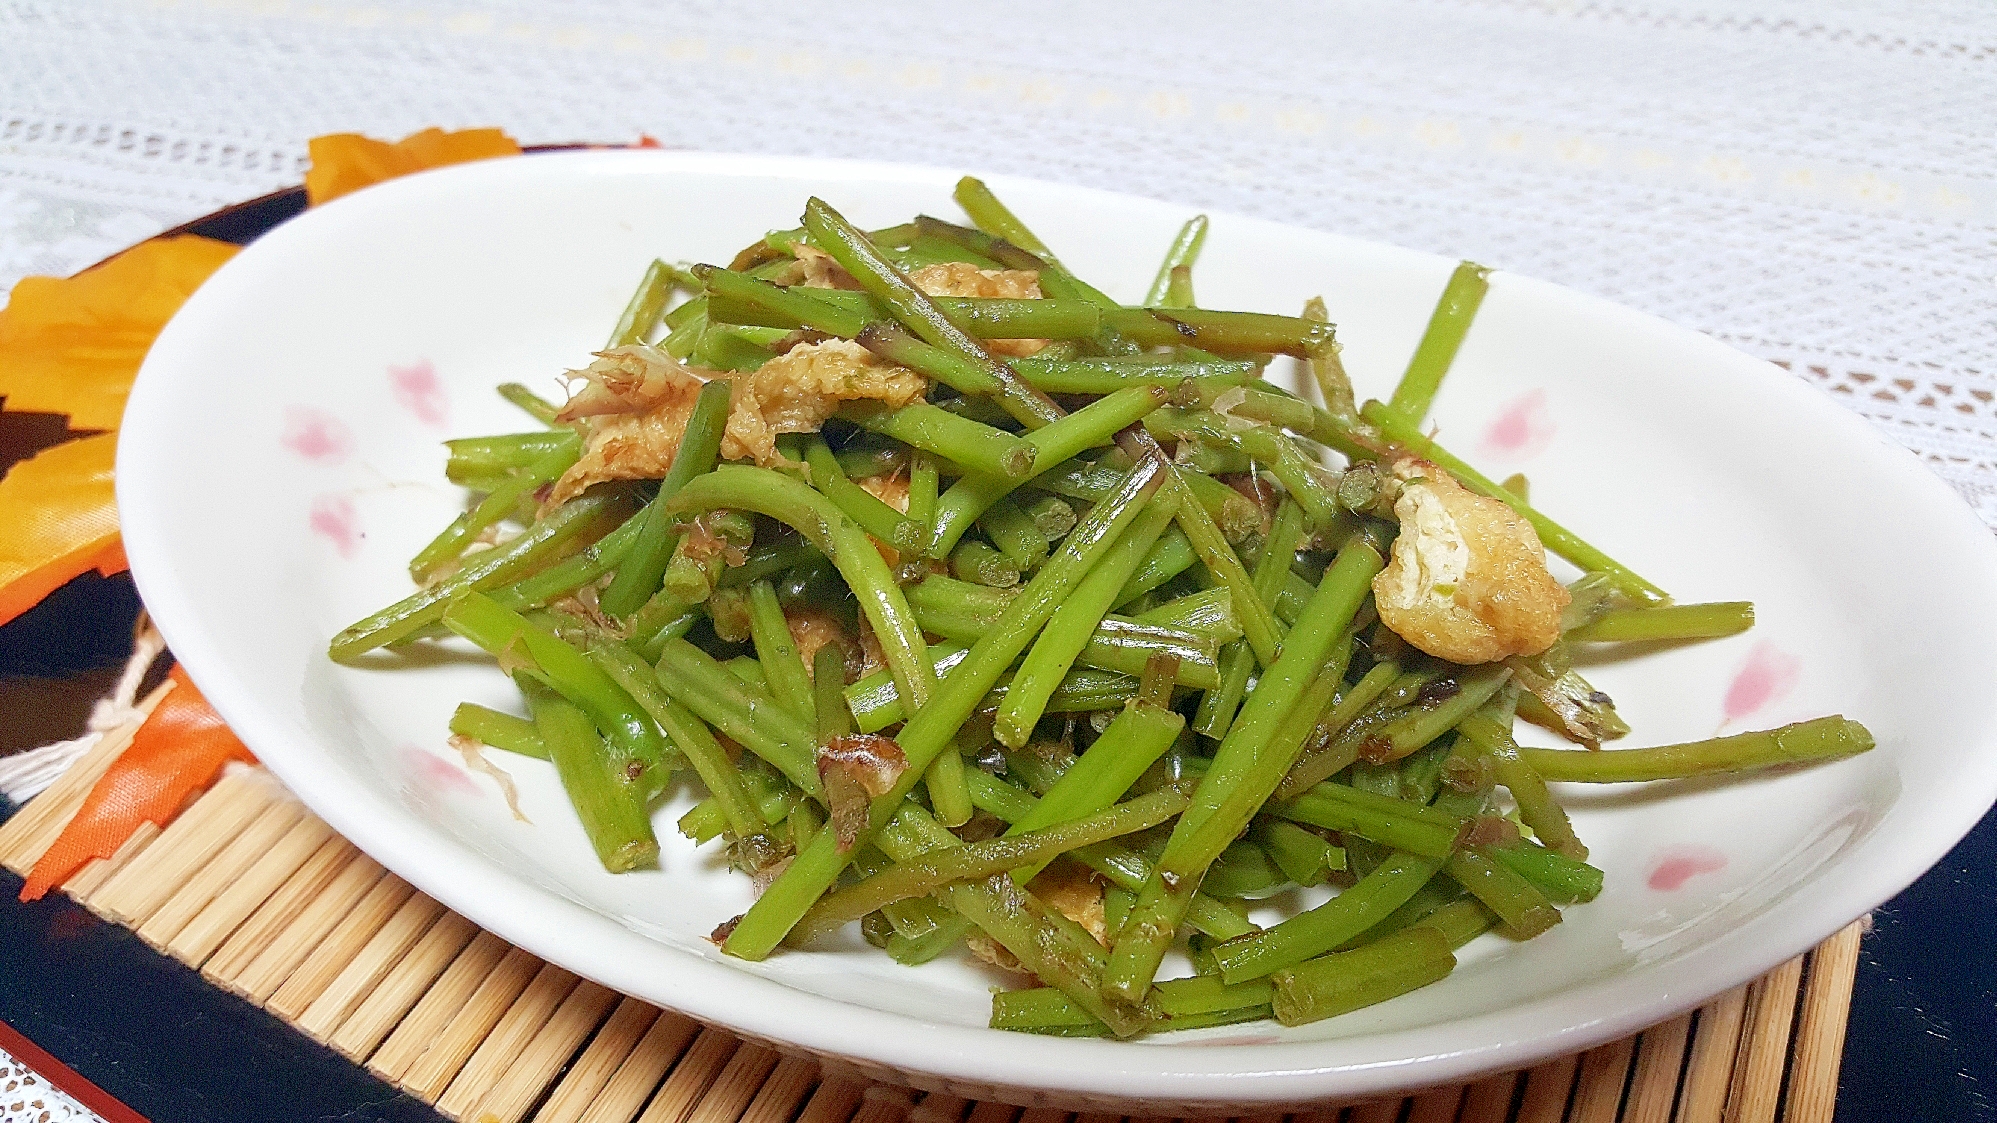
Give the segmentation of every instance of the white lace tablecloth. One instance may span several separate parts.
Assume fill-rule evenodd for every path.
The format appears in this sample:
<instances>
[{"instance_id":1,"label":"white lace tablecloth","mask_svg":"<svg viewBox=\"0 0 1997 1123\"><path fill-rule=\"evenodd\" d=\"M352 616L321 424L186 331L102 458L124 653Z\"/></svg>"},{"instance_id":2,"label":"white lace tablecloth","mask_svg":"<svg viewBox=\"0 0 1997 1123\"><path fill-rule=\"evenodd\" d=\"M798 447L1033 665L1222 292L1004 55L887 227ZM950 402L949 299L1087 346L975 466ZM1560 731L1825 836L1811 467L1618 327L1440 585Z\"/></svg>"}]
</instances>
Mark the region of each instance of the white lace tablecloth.
<instances>
[{"instance_id":1,"label":"white lace tablecloth","mask_svg":"<svg viewBox=\"0 0 1997 1123\"><path fill-rule=\"evenodd\" d=\"M1380 239L1544 277L1655 313L1782 364L1844 401L1921 455L1997 526L1997 8L1981 0L1914 5L1886 0L1659 0L1621 4L1540 0L1397 0L1245 6L1182 2L1089 6L1022 0L964 10L911 0L809 7L758 0L662 5L628 2L408 4L299 0L13 0L0 6L0 292L28 273L67 273L156 230L299 179L306 138L340 130L394 138L425 126L502 125L525 143L655 137L669 146L873 157L1080 182Z\"/></svg>"},{"instance_id":2,"label":"white lace tablecloth","mask_svg":"<svg viewBox=\"0 0 1997 1123\"><path fill-rule=\"evenodd\" d=\"M0 1047L0 1123L105 1123L100 1116L52 1084L47 1077Z\"/></svg>"}]
</instances>

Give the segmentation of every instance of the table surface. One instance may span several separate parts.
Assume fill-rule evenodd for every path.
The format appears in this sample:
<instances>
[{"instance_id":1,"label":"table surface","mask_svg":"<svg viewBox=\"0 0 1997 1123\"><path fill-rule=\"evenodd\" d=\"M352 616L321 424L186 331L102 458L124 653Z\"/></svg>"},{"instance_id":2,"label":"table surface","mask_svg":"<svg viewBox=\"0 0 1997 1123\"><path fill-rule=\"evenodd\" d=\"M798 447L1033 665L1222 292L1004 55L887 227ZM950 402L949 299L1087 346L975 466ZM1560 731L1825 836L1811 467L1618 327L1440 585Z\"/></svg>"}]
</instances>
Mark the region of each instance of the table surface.
<instances>
[{"instance_id":1,"label":"table surface","mask_svg":"<svg viewBox=\"0 0 1997 1123\"><path fill-rule=\"evenodd\" d=\"M348 130L393 138L423 127L503 126L525 143L652 138L674 147L882 158L1071 181L1375 238L1548 278L1694 327L1816 383L1920 456L1997 526L1997 365L1997 11L1986 4L1673 0L1636 4L1490 0L1259 5L1250 13L1165 1L1133 20L1121 8L1027 0L956 14L903 0L817 11L755 0L658 7L618 0L417 4L74 0L0 7L0 294L29 273L65 274L193 216L299 181L307 136ZM343 1064L63 904L20 907L0 888L0 1017L155 1120L302 1115L421 1119L428 1111L340 1071ZM1863 948L1838 1116L1997 1121L1997 817L1990 817L1930 874L1882 910ZM0 632L0 698L17 698L22 676L86 677L122 657L130 585L88 580ZM10 419L0 444L38 440ZM9 716L3 752L28 716Z\"/></svg>"}]
</instances>

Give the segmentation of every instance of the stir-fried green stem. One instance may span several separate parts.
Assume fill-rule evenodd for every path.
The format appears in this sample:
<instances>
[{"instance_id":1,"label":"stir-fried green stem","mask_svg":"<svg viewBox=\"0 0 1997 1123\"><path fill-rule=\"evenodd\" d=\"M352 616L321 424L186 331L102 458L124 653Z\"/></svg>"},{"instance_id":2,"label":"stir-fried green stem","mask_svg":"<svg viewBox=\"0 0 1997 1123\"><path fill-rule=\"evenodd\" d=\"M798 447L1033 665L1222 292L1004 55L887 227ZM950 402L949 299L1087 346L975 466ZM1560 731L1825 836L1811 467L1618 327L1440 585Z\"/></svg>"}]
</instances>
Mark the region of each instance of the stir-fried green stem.
<instances>
[{"instance_id":1,"label":"stir-fried green stem","mask_svg":"<svg viewBox=\"0 0 1997 1123\"><path fill-rule=\"evenodd\" d=\"M536 724L569 799L603 867L611 873L620 873L656 863L659 847L635 784L624 776L590 718L580 707L552 692L530 690L527 696Z\"/></svg>"},{"instance_id":2,"label":"stir-fried green stem","mask_svg":"<svg viewBox=\"0 0 1997 1123\"><path fill-rule=\"evenodd\" d=\"M1186 792L1170 787L1091 814L1061 820L1052 825L962 847L933 850L825 897L807 913L786 942L802 945L891 902L926 895L952 882L986 878L998 873L1034 869L1078 847L1142 830L1166 821L1186 805Z\"/></svg>"},{"instance_id":3,"label":"stir-fried green stem","mask_svg":"<svg viewBox=\"0 0 1997 1123\"><path fill-rule=\"evenodd\" d=\"M994 502L979 519L978 524L992 541L993 545L1022 571L1029 570L1044 560L1050 549L1050 540L1009 496Z\"/></svg>"},{"instance_id":4,"label":"stir-fried green stem","mask_svg":"<svg viewBox=\"0 0 1997 1123\"><path fill-rule=\"evenodd\" d=\"M1443 869L1502 920L1509 935L1522 939L1538 935L1560 922L1561 917L1557 908L1526 878L1478 848L1465 848L1452 855Z\"/></svg>"},{"instance_id":5,"label":"stir-fried green stem","mask_svg":"<svg viewBox=\"0 0 1997 1123\"><path fill-rule=\"evenodd\" d=\"M1035 472L1035 448L1021 437L918 400L895 410L877 402L848 403L840 415L870 430L952 461L972 471L1021 480Z\"/></svg>"},{"instance_id":6,"label":"stir-fried green stem","mask_svg":"<svg viewBox=\"0 0 1997 1123\"><path fill-rule=\"evenodd\" d=\"M1749 770L1777 765L1837 759L1865 752L1874 747L1873 737L1863 725L1836 714L1763 731L1750 732L1688 743L1647 748L1586 751L1531 748L1520 748L1520 756L1547 781L1610 783L1679 778L1698 775Z\"/></svg>"},{"instance_id":7,"label":"stir-fried green stem","mask_svg":"<svg viewBox=\"0 0 1997 1123\"><path fill-rule=\"evenodd\" d=\"M967 823L974 812L966 780L966 767L960 753L946 749L936 755L924 775L923 783L934 815L944 826L957 827Z\"/></svg>"},{"instance_id":8,"label":"stir-fried green stem","mask_svg":"<svg viewBox=\"0 0 1997 1123\"><path fill-rule=\"evenodd\" d=\"M805 459L810 468L813 485L873 537L902 551L916 551L926 544L928 533L926 526L904 515L847 477L836 456L821 437L814 437L806 447Z\"/></svg>"},{"instance_id":9,"label":"stir-fried green stem","mask_svg":"<svg viewBox=\"0 0 1997 1123\"><path fill-rule=\"evenodd\" d=\"M1094 634L1119 591L1174 515L1172 502L1154 500L1064 603L1057 607L1016 673L997 716L993 732L1002 744L1015 748L1025 745L1044 710L1045 703Z\"/></svg>"},{"instance_id":10,"label":"stir-fried green stem","mask_svg":"<svg viewBox=\"0 0 1997 1123\"><path fill-rule=\"evenodd\" d=\"M490 747L544 760L549 759L548 750L534 722L472 703L467 702L457 705L448 727L453 734L468 737Z\"/></svg>"},{"instance_id":11,"label":"stir-fried green stem","mask_svg":"<svg viewBox=\"0 0 1997 1123\"><path fill-rule=\"evenodd\" d=\"M1196 261L1202 248L1208 231L1209 221L1205 215L1198 215L1186 222L1177 234L1167 251L1144 301L1146 306L1158 306L1165 302L1172 283L1173 269L1190 266Z\"/></svg>"},{"instance_id":12,"label":"stir-fried green stem","mask_svg":"<svg viewBox=\"0 0 1997 1123\"><path fill-rule=\"evenodd\" d=\"M1385 559L1370 539L1356 535L1338 554L1296 626L1284 642L1281 655L1265 670L1218 749L1188 811L1180 820L1116 943L1108 982L1125 1001L1141 1001L1203 873L1247 824L1254 811L1271 795L1293 762L1294 754L1271 753L1269 746L1359 609ZM1248 594L1266 612L1250 586Z\"/></svg>"},{"instance_id":13,"label":"stir-fried green stem","mask_svg":"<svg viewBox=\"0 0 1997 1123\"><path fill-rule=\"evenodd\" d=\"M1050 470L1086 450L1111 443L1119 431L1136 422L1163 403L1167 393L1159 387L1143 386L1116 391L1041 429L1025 434L1023 439L1033 448L1032 470L1036 474ZM975 474L963 476L938 498L935 534L930 553L932 557L945 558L978 517L999 498L1018 488L1023 481L1007 476L991 474Z\"/></svg>"},{"instance_id":14,"label":"stir-fried green stem","mask_svg":"<svg viewBox=\"0 0 1997 1123\"><path fill-rule=\"evenodd\" d=\"M1257 595L1252 580L1223 533L1174 467L1168 491L1179 500L1176 520L1197 558L1220 583L1229 589L1234 607L1243 627L1244 638L1261 666L1270 668L1276 661L1280 632L1269 606Z\"/></svg>"},{"instance_id":15,"label":"stir-fried green stem","mask_svg":"<svg viewBox=\"0 0 1997 1123\"><path fill-rule=\"evenodd\" d=\"M1274 1017L1284 1025L1300 1025L1360 1009L1414 990L1447 976L1456 966L1449 939L1441 930L1419 925L1354 950L1322 956L1275 976L1272 1002Z\"/></svg>"},{"instance_id":16,"label":"stir-fried green stem","mask_svg":"<svg viewBox=\"0 0 1997 1123\"><path fill-rule=\"evenodd\" d=\"M1604 873L1598 868L1527 841L1519 840L1510 843L1484 847L1489 856L1525 877L1550 899L1562 903L1584 902L1594 899L1603 889Z\"/></svg>"},{"instance_id":17,"label":"stir-fried green stem","mask_svg":"<svg viewBox=\"0 0 1997 1123\"><path fill-rule=\"evenodd\" d=\"M667 505L686 482L711 470L716 463L729 409L730 385L726 380L715 380L701 387L674 456L660 482L656 496L639 516L638 541L598 600L604 614L620 619L633 613L657 592L678 540Z\"/></svg>"},{"instance_id":18,"label":"stir-fried green stem","mask_svg":"<svg viewBox=\"0 0 1997 1123\"><path fill-rule=\"evenodd\" d=\"M477 536L515 511L523 499L539 487L556 479L575 462L579 453L578 445L563 445L540 456L523 469L505 479L469 510L461 514L442 532L414 556L409 565L410 577L420 583L427 580L458 559Z\"/></svg>"},{"instance_id":19,"label":"stir-fried green stem","mask_svg":"<svg viewBox=\"0 0 1997 1123\"><path fill-rule=\"evenodd\" d=\"M1153 863L1144 853L1109 842L1076 849L1072 856L1107 879L1111 885L1128 892L1139 890L1152 873ZM1038 806L1036 797L982 771L969 770L966 774L976 807L1008 822L1022 821ZM1203 893L1194 893L1185 919L1192 928L1214 939L1229 939L1255 931L1256 927L1222 903Z\"/></svg>"},{"instance_id":20,"label":"stir-fried green stem","mask_svg":"<svg viewBox=\"0 0 1997 1123\"><path fill-rule=\"evenodd\" d=\"M813 720L814 706L811 685L803 662L798 652L773 585L767 581L758 581L749 586L751 635L769 689L780 704L803 720Z\"/></svg>"},{"instance_id":21,"label":"stir-fried green stem","mask_svg":"<svg viewBox=\"0 0 1997 1123\"><path fill-rule=\"evenodd\" d=\"M1165 465L1150 457L1133 467L1120 491L1095 506L1018 597L1014 627L988 633L941 683L927 703L918 703L896 739L909 765L892 790L874 801L869 823L875 831L884 824L938 753L952 746L953 739L975 707L1054 612L1139 515L1162 483ZM751 907L723 945L727 953L756 960L768 955L807 909L832 883L848 858L823 831Z\"/></svg>"},{"instance_id":22,"label":"stir-fried green stem","mask_svg":"<svg viewBox=\"0 0 1997 1123\"><path fill-rule=\"evenodd\" d=\"M624 646L600 636L588 645L585 655L649 713L700 778L724 816L729 829L742 838L759 832L763 824L758 806L745 785L739 768L731 761L705 723L687 707L668 696L660 686L652 668Z\"/></svg>"},{"instance_id":23,"label":"stir-fried green stem","mask_svg":"<svg viewBox=\"0 0 1997 1123\"><path fill-rule=\"evenodd\" d=\"M830 559L855 595L881 646L901 697L919 706L930 696L933 678L923 637L890 570L864 531L826 498L793 478L768 469L723 465L685 485L667 507L677 515L722 508L759 512L793 527Z\"/></svg>"},{"instance_id":24,"label":"stir-fried green stem","mask_svg":"<svg viewBox=\"0 0 1997 1123\"><path fill-rule=\"evenodd\" d=\"M1079 759L1064 773L1026 816L1014 822L1006 834L1010 837L1094 813L1115 803L1171 745L1184 725L1184 719L1174 711L1138 700L1127 706ZM1023 882L1031 878L1045 863L1034 863L1021 868L1018 878Z\"/></svg>"},{"instance_id":25,"label":"stir-fried green stem","mask_svg":"<svg viewBox=\"0 0 1997 1123\"><path fill-rule=\"evenodd\" d=\"M1445 286L1423 335L1391 399L1390 406L1411 423L1418 424L1423 420L1469 329L1488 288L1488 269L1465 260L1456 267Z\"/></svg>"},{"instance_id":26,"label":"stir-fried green stem","mask_svg":"<svg viewBox=\"0 0 1997 1123\"><path fill-rule=\"evenodd\" d=\"M803 221L814 239L875 298L887 306L895 319L928 344L952 352L983 369L994 389L994 396L1000 405L1030 429L1044 426L1064 414L1048 397L1026 385L1007 367L995 359L952 318L883 257L869 239L822 200L815 198L808 201Z\"/></svg>"},{"instance_id":27,"label":"stir-fried green stem","mask_svg":"<svg viewBox=\"0 0 1997 1123\"><path fill-rule=\"evenodd\" d=\"M814 726L777 702L764 688L746 683L695 645L681 638L665 642L654 670L666 693L755 755L773 765L801 789L817 797L822 793L816 762L817 739Z\"/></svg>"},{"instance_id":28,"label":"stir-fried green stem","mask_svg":"<svg viewBox=\"0 0 1997 1123\"><path fill-rule=\"evenodd\" d=\"M522 383L501 383L496 390L503 399L514 405L545 425L554 425L559 408L552 403L542 398Z\"/></svg>"},{"instance_id":29,"label":"stir-fried green stem","mask_svg":"<svg viewBox=\"0 0 1997 1123\"><path fill-rule=\"evenodd\" d=\"M1272 804L1269 811L1284 818L1361 837L1387 846L1425 856L1444 858L1454 850L1463 819L1391 796L1363 791L1341 783L1321 783L1288 801Z\"/></svg>"},{"instance_id":30,"label":"stir-fried green stem","mask_svg":"<svg viewBox=\"0 0 1997 1123\"><path fill-rule=\"evenodd\" d=\"M1517 805L1520 819L1547 846L1575 860L1585 860L1588 852L1577 836L1566 813L1550 792L1543 776L1525 760L1519 747L1511 737L1507 722L1488 708L1462 721L1457 730L1488 757L1492 765L1494 778L1511 792Z\"/></svg>"},{"instance_id":31,"label":"stir-fried green stem","mask_svg":"<svg viewBox=\"0 0 1997 1123\"><path fill-rule=\"evenodd\" d=\"M648 266L637 289L623 311L606 344L607 348L644 343L660 322L675 284L677 271L663 261L655 259Z\"/></svg>"},{"instance_id":32,"label":"stir-fried green stem","mask_svg":"<svg viewBox=\"0 0 1997 1123\"><path fill-rule=\"evenodd\" d=\"M1286 920L1267 930L1218 945L1213 952L1224 980L1233 983L1261 977L1327 952L1367 931L1403 903L1443 867L1442 859L1397 852L1353 886L1321 905Z\"/></svg>"},{"instance_id":33,"label":"stir-fried green stem","mask_svg":"<svg viewBox=\"0 0 1997 1123\"><path fill-rule=\"evenodd\" d=\"M1718 602L1710 603L1657 606L1633 609L1609 610L1564 636L1569 642L1665 642L1726 637L1750 630L1755 622L1754 607L1750 602Z\"/></svg>"},{"instance_id":34,"label":"stir-fried green stem","mask_svg":"<svg viewBox=\"0 0 1997 1123\"><path fill-rule=\"evenodd\" d=\"M533 676L582 709L610 741L631 785L648 793L662 790L667 777L664 733L625 690L569 644L481 593L469 592L452 601L443 618L444 625L499 659L510 670Z\"/></svg>"},{"instance_id":35,"label":"stir-fried green stem","mask_svg":"<svg viewBox=\"0 0 1997 1123\"><path fill-rule=\"evenodd\" d=\"M447 451L446 476L453 483L464 483L467 479L499 476L527 467L546 454L565 447L576 449L579 456L581 445L580 436L572 429L565 427L547 431L456 439L444 442Z\"/></svg>"},{"instance_id":36,"label":"stir-fried green stem","mask_svg":"<svg viewBox=\"0 0 1997 1123\"><path fill-rule=\"evenodd\" d=\"M1172 389L1191 380L1204 392L1220 393L1229 387L1254 381L1260 375L1260 365L1250 360L1160 358L1154 355L1126 357L1045 358L1031 357L1012 359L1009 363L1028 383L1048 393L1083 394L1104 394L1135 385L1157 385Z\"/></svg>"}]
</instances>

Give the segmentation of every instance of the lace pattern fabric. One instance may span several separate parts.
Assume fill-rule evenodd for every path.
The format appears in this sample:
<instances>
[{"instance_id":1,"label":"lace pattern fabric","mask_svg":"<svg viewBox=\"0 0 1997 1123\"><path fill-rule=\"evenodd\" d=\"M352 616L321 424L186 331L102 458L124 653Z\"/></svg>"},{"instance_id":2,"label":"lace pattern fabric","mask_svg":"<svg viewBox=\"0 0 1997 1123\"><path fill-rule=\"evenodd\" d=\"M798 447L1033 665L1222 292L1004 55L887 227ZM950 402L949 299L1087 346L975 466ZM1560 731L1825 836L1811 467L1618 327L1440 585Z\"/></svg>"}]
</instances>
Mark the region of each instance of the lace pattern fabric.
<instances>
[{"instance_id":1,"label":"lace pattern fabric","mask_svg":"<svg viewBox=\"0 0 1997 1123\"><path fill-rule=\"evenodd\" d=\"M425 126L503 125L525 142L632 139L644 132L673 147L876 157L1080 182L1384 240L1546 278L1660 315L1780 364L1829 392L1918 454L1995 526L1997 519L1997 48L1997 17L1985 4L1680 0L1622 4L1516 0L1373 0L1232 8L1186 2L1079 10L1040 0L952 13L905 1L804 11L765 0L658 8L629 2L438 4L18 1L0 10L0 289L31 272L70 272L162 227L298 180L307 136L338 130L394 137Z\"/></svg>"},{"instance_id":2,"label":"lace pattern fabric","mask_svg":"<svg viewBox=\"0 0 1997 1123\"><path fill-rule=\"evenodd\" d=\"M50 1083L43 1075L0 1048L0 1123L104 1123L101 1117Z\"/></svg>"}]
</instances>

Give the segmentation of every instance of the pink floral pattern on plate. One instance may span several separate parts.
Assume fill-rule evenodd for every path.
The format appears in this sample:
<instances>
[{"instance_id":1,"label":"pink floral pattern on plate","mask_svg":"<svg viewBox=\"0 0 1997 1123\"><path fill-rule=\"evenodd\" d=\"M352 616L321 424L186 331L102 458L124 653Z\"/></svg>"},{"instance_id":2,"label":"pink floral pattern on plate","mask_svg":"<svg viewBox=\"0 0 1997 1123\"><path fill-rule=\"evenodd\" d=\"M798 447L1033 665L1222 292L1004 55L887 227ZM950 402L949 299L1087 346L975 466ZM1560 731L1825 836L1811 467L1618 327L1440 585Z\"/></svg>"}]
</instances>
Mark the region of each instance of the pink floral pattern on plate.
<instances>
[{"instance_id":1,"label":"pink floral pattern on plate","mask_svg":"<svg viewBox=\"0 0 1997 1123\"><path fill-rule=\"evenodd\" d=\"M1535 456L1548 446L1558 430L1548 407L1548 395L1544 389L1534 389L1514 399L1503 407L1485 429L1480 439L1480 449L1487 456L1500 459L1521 460Z\"/></svg>"},{"instance_id":2,"label":"pink floral pattern on plate","mask_svg":"<svg viewBox=\"0 0 1997 1123\"><path fill-rule=\"evenodd\" d=\"M329 465L341 462L353 451L354 441L351 431L340 419L325 411L310 406L291 406L286 409L284 426L280 439L282 446L306 460Z\"/></svg>"},{"instance_id":3,"label":"pink floral pattern on plate","mask_svg":"<svg viewBox=\"0 0 1997 1123\"><path fill-rule=\"evenodd\" d=\"M1784 698L1795 685L1800 675L1801 660L1765 640L1756 644L1734 676L1723 701L1723 724L1742 719Z\"/></svg>"},{"instance_id":4,"label":"pink floral pattern on plate","mask_svg":"<svg viewBox=\"0 0 1997 1123\"><path fill-rule=\"evenodd\" d=\"M1713 847L1700 844L1683 844L1664 849L1652 862L1646 883L1654 891L1671 892L1683 888L1693 877L1722 870L1729 864L1726 854Z\"/></svg>"},{"instance_id":5,"label":"pink floral pattern on plate","mask_svg":"<svg viewBox=\"0 0 1997 1123\"><path fill-rule=\"evenodd\" d=\"M460 766L437 755L413 746L404 745L401 751L414 778L430 790L477 796L482 793L469 774Z\"/></svg>"},{"instance_id":6,"label":"pink floral pattern on plate","mask_svg":"<svg viewBox=\"0 0 1997 1123\"><path fill-rule=\"evenodd\" d=\"M351 559L358 554L363 535L355 505L347 495L327 494L315 497L311 503L308 524L312 532L330 542L343 559Z\"/></svg>"},{"instance_id":7,"label":"pink floral pattern on plate","mask_svg":"<svg viewBox=\"0 0 1997 1123\"><path fill-rule=\"evenodd\" d=\"M396 401L422 423L435 427L442 427L448 419L448 398L432 362L424 357L406 366L389 365L388 376Z\"/></svg>"}]
</instances>

